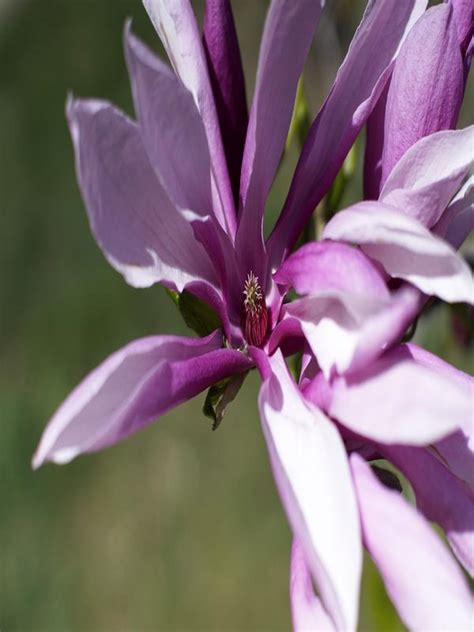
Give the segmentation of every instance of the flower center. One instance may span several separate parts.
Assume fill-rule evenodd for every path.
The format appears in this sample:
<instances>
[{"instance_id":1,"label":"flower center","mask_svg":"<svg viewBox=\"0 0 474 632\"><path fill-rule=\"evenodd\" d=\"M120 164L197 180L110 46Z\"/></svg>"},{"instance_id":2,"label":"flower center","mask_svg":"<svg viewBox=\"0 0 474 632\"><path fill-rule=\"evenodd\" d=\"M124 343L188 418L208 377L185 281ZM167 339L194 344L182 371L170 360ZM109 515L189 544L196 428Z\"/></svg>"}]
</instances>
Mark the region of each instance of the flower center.
<instances>
[{"instance_id":1,"label":"flower center","mask_svg":"<svg viewBox=\"0 0 474 632\"><path fill-rule=\"evenodd\" d=\"M244 285L243 293L244 297L241 314L241 325L243 334L247 342L251 345L258 347L262 347L267 335L268 325L268 312L258 279L255 274L251 271L248 275Z\"/></svg>"}]
</instances>

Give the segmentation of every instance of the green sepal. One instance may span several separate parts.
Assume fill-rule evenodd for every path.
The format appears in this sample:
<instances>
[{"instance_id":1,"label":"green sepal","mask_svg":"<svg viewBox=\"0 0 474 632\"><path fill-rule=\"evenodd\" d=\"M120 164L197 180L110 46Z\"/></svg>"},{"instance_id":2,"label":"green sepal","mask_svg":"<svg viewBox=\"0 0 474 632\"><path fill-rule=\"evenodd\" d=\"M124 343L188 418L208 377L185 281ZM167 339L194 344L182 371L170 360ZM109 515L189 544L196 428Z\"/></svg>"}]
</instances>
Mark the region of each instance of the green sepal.
<instances>
[{"instance_id":1,"label":"green sepal","mask_svg":"<svg viewBox=\"0 0 474 632\"><path fill-rule=\"evenodd\" d=\"M353 145L344 161L342 166L335 179L325 199L325 221L329 221L338 209L340 205L347 186L354 175L357 165L358 150L359 140L357 139Z\"/></svg>"},{"instance_id":2,"label":"green sepal","mask_svg":"<svg viewBox=\"0 0 474 632\"><path fill-rule=\"evenodd\" d=\"M187 326L194 330L199 336L204 337L221 327L221 322L215 311L211 309L208 305L185 289L179 296L178 306L182 316Z\"/></svg>"},{"instance_id":3,"label":"green sepal","mask_svg":"<svg viewBox=\"0 0 474 632\"><path fill-rule=\"evenodd\" d=\"M411 341L413 338L416 332L418 322L418 318L416 318L409 326L404 335L401 341L402 343L406 343Z\"/></svg>"},{"instance_id":4,"label":"green sepal","mask_svg":"<svg viewBox=\"0 0 474 632\"><path fill-rule=\"evenodd\" d=\"M236 397L243 383L247 373L245 372L220 381L209 388L203 407L203 411L204 415L212 420L212 431L216 430L220 424L224 416L227 407Z\"/></svg>"},{"instance_id":5,"label":"green sepal","mask_svg":"<svg viewBox=\"0 0 474 632\"><path fill-rule=\"evenodd\" d=\"M173 290L165 288L166 292L175 305L177 306L187 326L194 331L201 337L205 337L217 329L221 328L221 322L215 311L204 302L185 289L180 294Z\"/></svg>"},{"instance_id":6,"label":"green sepal","mask_svg":"<svg viewBox=\"0 0 474 632\"><path fill-rule=\"evenodd\" d=\"M179 293L171 289L164 287L165 291L168 296L176 306L179 306Z\"/></svg>"},{"instance_id":7,"label":"green sepal","mask_svg":"<svg viewBox=\"0 0 474 632\"><path fill-rule=\"evenodd\" d=\"M303 75L301 75L298 82L293 111L289 129L285 146L287 152L296 137L300 150L303 146L311 125L311 116L309 106L304 89Z\"/></svg>"}]
</instances>

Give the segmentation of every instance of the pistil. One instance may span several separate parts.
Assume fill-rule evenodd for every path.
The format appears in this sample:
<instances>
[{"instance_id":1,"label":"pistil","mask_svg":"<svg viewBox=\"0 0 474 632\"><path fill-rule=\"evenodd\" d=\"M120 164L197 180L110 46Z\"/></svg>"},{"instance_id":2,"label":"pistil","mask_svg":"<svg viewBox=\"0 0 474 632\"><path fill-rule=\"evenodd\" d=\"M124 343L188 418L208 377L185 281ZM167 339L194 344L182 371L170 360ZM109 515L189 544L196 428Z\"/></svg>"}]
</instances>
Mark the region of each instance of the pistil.
<instances>
[{"instance_id":1,"label":"pistil","mask_svg":"<svg viewBox=\"0 0 474 632\"><path fill-rule=\"evenodd\" d=\"M248 344L258 347L262 347L267 335L268 325L268 312L260 285L257 276L251 271L248 275L244 285L243 293L244 297L241 315L241 325L243 334Z\"/></svg>"}]
</instances>

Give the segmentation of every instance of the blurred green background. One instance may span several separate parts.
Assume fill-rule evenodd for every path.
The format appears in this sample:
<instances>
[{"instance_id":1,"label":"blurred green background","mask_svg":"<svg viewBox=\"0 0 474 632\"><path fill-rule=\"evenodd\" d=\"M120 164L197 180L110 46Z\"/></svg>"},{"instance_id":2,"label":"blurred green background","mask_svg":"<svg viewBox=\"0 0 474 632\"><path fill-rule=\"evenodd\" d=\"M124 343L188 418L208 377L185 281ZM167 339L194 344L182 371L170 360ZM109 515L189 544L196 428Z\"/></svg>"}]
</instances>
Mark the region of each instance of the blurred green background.
<instances>
[{"instance_id":1,"label":"blurred green background","mask_svg":"<svg viewBox=\"0 0 474 632\"><path fill-rule=\"evenodd\" d=\"M290 534L274 487L256 410L257 379L252 375L217 433L201 414L202 396L180 407L129 440L101 454L81 458L66 467L47 466L33 473L29 462L47 420L73 386L108 354L136 337L157 333L186 333L163 289L133 290L106 263L91 237L74 174L73 157L63 111L67 92L110 99L132 113L128 82L120 38L126 16L133 16L134 30L159 51L159 44L139 0L0 0L0 192L2 227L0 233L0 408L1 484L0 630L285 630L289 628L288 573ZM314 113L324 97L362 11L362 2L334 0L324 15L308 64L306 83ZM403 630L368 559L364 569L360 630ZM250 95L253 85L259 39L267 4L266 0L240 0L234 4ZM452 336L448 310L438 309L420 324L417 339L461 367L468 368L469 357ZM289 155L270 198L269 212L277 213L296 157ZM357 181L347 200L361 191ZM463 118L473 103L471 89ZM196 12L202 16L202 2L195 2Z\"/></svg>"}]
</instances>

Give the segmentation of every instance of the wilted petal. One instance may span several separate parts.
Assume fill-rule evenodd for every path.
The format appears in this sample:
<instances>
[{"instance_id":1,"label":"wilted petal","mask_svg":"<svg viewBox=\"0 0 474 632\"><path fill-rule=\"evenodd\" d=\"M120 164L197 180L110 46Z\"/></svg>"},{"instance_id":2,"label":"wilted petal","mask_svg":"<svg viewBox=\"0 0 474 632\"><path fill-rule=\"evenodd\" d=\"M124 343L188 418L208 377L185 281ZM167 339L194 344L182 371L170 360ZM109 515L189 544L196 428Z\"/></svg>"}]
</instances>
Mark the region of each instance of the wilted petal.
<instances>
[{"instance_id":1,"label":"wilted petal","mask_svg":"<svg viewBox=\"0 0 474 632\"><path fill-rule=\"evenodd\" d=\"M425 293L437 296L448 302L457 302L464 301L472 303L474 299L472 275L466 263L452 248L449 244L435 236L415 219L385 204L370 201L357 204L337 214L325 227L322 237L337 240L343 240L359 244L368 255L382 264L385 269L392 277L405 279Z\"/></svg>"},{"instance_id":2,"label":"wilted petal","mask_svg":"<svg viewBox=\"0 0 474 632\"><path fill-rule=\"evenodd\" d=\"M367 465L356 453L351 458L351 465L360 510L364 542L380 571L388 593L404 622L410 630L453 630L466 631L472 628L473 618L473 602L466 582L460 570L444 545L426 521L398 492L389 490L380 483Z\"/></svg>"},{"instance_id":3,"label":"wilted petal","mask_svg":"<svg viewBox=\"0 0 474 632\"><path fill-rule=\"evenodd\" d=\"M224 145L225 152L236 205L239 201L240 172L248 120L245 85L239 47L230 0L206 0L203 33L205 52Z\"/></svg>"},{"instance_id":4,"label":"wilted petal","mask_svg":"<svg viewBox=\"0 0 474 632\"><path fill-rule=\"evenodd\" d=\"M442 237L456 249L459 249L474 228L474 176L471 176L451 202L437 223L433 228L433 232Z\"/></svg>"},{"instance_id":5,"label":"wilted petal","mask_svg":"<svg viewBox=\"0 0 474 632\"><path fill-rule=\"evenodd\" d=\"M413 313L419 304L419 292L413 288L402 288L391 296L386 296L384 291L381 296L357 294L349 292L324 290L292 302L284 309L288 316L299 320L301 328L326 378L330 377L334 370L340 374L356 370L370 362L392 343L400 339L412 319Z\"/></svg>"},{"instance_id":6,"label":"wilted petal","mask_svg":"<svg viewBox=\"0 0 474 632\"><path fill-rule=\"evenodd\" d=\"M203 123L191 94L183 85L170 68L159 59L132 34L129 21L124 32L124 43L136 110L144 145L151 163L168 194L180 209L189 209L201 214L212 212L211 174L209 148Z\"/></svg>"},{"instance_id":7,"label":"wilted petal","mask_svg":"<svg viewBox=\"0 0 474 632\"><path fill-rule=\"evenodd\" d=\"M405 346L399 346L388 352L360 372L333 379L332 398L329 410L330 415L358 434L378 442L393 444L427 445L446 436L467 424L472 414L472 395L463 385L449 376L415 361Z\"/></svg>"},{"instance_id":8,"label":"wilted petal","mask_svg":"<svg viewBox=\"0 0 474 632\"><path fill-rule=\"evenodd\" d=\"M454 552L469 573L474 576L474 499L473 494L466 484L453 474L427 449L407 446L385 446L379 445L378 448L384 457L390 460L409 480L415 493L418 509L431 521L437 522L443 529Z\"/></svg>"},{"instance_id":9,"label":"wilted petal","mask_svg":"<svg viewBox=\"0 0 474 632\"><path fill-rule=\"evenodd\" d=\"M195 17L189 0L143 0L144 5L168 55L174 69L184 85L192 94L203 121L208 140L212 165L214 210L219 223L233 236L236 228L236 215L218 119L208 72L204 51Z\"/></svg>"},{"instance_id":10,"label":"wilted petal","mask_svg":"<svg viewBox=\"0 0 474 632\"><path fill-rule=\"evenodd\" d=\"M334 83L325 103L314 122L297 166L288 197L281 215L269 241L269 254L273 267L278 265L285 250L293 245L317 204L328 190L354 141L378 100L390 75L390 65L408 31L427 6L426 0L398 0L394 2L381 2L371 0L352 41L346 57L338 72Z\"/></svg>"},{"instance_id":11,"label":"wilted petal","mask_svg":"<svg viewBox=\"0 0 474 632\"><path fill-rule=\"evenodd\" d=\"M413 217L429 228L437 222L449 202L474 163L474 125L461 130L451 130L438 132L420 140L407 151L397 164L387 179L380 195L380 201L392 206Z\"/></svg>"},{"instance_id":12,"label":"wilted petal","mask_svg":"<svg viewBox=\"0 0 474 632\"><path fill-rule=\"evenodd\" d=\"M411 146L415 144L418 140L435 132L455 128L462 100L464 82L462 61L452 8L448 3L431 8L422 15L408 35L396 60L388 95L386 110L382 175L382 186L397 163ZM429 171L438 174L437 167ZM416 204L411 203L410 208L417 209ZM398 205L403 211L405 206Z\"/></svg>"},{"instance_id":13,"label":"wilted petal","mask_svg":"<svg viewBox=\"0 0 474 632\"><path fill-rule=\"evenodd\" d=\"M309 567L315 580L325 608L333 620L337 629L355 630L357 618L359 584L362 560L358 516L344 446L336 428L325 415L304 401L289 373L279 350L270 358L255 348L252 352L264 380L259 397L260 416L276 483L294 535L301 544Z\"/></svg>"},{"instance_id":14,"label":"wilted petal","mask_svg":"<svg viewBox=\"0 0 474 632\"><path fill-rule=\"evenodd\" d=\"M275 274L273 279L280 285L293 287L297 293L303 295L314 294L323 290L338 290L375 298L388 299L389 293L382 275L364 253L359 250L344 243L328 241L307 243L289 257Z\"/></svg>"},{"instance_id":15,"label":"wilted petal","mask_svg":"<svg viewBox=\"0 0 474 632\"><path fill-rule=\"evenodd\" d=\"M298 81L304 65L324 0L272 0L266 20L259 58L255 91L252 104L243 158L240 193L243 206L239 223L237 242L242 252L242 257L249 269L256 269L256 260L262 256L255 252L255 243L260 244L262 239L262 221L265 202L283 150L291 118Z\"/></svg>"},{"instance_id":16,"label":"wilted petal","mask_svg":"<svg viewBox=\"0 0 474 632\"><path fill-rule=\"evenodd\" d=\"M310 574L305 562L302 547L295 538L292 545L290 573L290 593L293 627L294 632L307 631L330 632L335 630L334 626L330 618L325 611L320 601L314 593Z\"/></svg>"},{"instance_id":17,"label":"wilted petal","mask_svg":"<svg viewBox=\"0 0 474 632\"><path fill-rule=\"evenodd\" d=\"M137 287L149 286L156 282L163 281L181 291L186 284L197 279L204 279L216 283L215 274L207 254L195 238L191 227L172 203L160 184L149 162L137 126L109 104L101 101L69 99L67 106L67 115L75 151L77 177L86 206L93 234L111 265L123 274L128 283Z\"/></svg>"},{"instance_id":18,"label":"wilted petal","mask_svg":"<svg viewBox=\"0 0 474 632\"><path fill-rule=\"evenodd\" d=\"M66 463L82 453L93 452L122 440L170 409L191 398L217 381L248 369L251 365L247 357L237 351L221 348L222 336L218 331L206 338L187 338L172 336L155 336L141 339L133 342L113 354L83 380L62 404L47 426L33 461L34 468L47 461Z\"/></svg>"}]
</instances>

